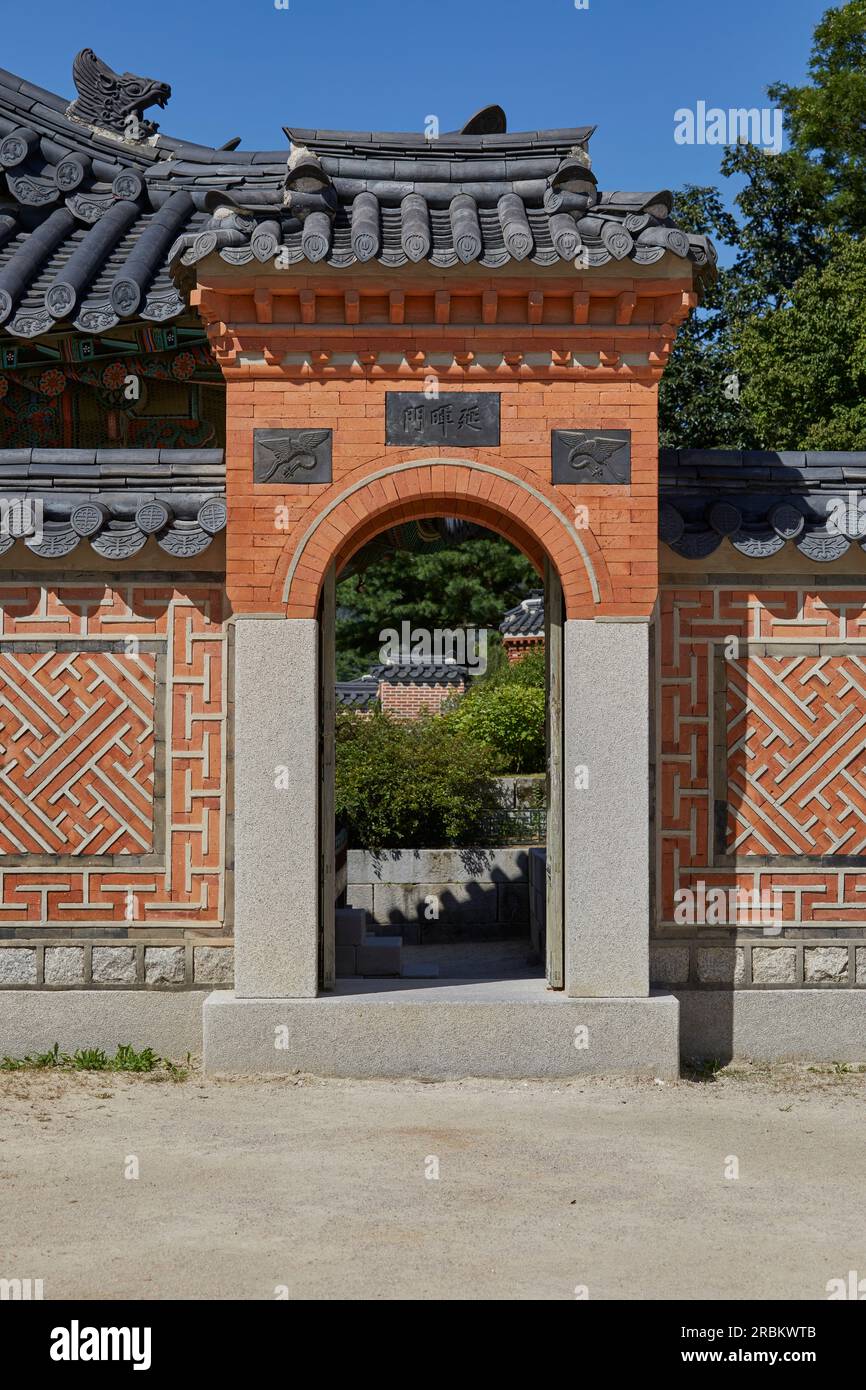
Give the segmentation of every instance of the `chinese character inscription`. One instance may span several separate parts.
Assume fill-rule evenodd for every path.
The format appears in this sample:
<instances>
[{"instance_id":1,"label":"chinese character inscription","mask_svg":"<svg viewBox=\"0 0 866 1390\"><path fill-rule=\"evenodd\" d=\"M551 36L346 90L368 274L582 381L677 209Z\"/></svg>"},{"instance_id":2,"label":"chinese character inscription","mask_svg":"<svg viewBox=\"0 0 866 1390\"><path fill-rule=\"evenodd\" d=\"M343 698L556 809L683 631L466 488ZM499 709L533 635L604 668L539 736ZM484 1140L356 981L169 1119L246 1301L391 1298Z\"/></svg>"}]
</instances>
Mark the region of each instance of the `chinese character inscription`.
<instances>
[{"instance_id":1,"label":"chinese character inscription","mask_svg":"<svg viewBox=\"0 0 866 1390\"><path fill-rule=\"evenodd\" d=\"M429 399L419 393L389 392L386 396L386 443L390 445L414 446L421 445L446 445L460 448L498 446L500 441L500 396L499 392L469 393L441 393L435 398Z\"/></svg>"}]
</instances>

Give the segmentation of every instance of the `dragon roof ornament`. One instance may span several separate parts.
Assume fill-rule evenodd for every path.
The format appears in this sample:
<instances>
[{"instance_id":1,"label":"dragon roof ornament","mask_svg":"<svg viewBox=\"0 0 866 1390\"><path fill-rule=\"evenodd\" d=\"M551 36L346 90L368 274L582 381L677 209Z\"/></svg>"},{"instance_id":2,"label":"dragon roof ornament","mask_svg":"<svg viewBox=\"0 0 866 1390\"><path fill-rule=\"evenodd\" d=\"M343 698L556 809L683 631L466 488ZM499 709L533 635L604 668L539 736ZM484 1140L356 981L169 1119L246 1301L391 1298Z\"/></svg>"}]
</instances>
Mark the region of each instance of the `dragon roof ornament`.
<instances>
[{"instance_id":1,"label":"dragon roof ornament","mask_svg":"<svg viewBox=\"0 0 866 1390\"><path fill-rule=\"evenodd\" d=\"M136 141L152 138L158 130L158 124L143 118L143 112L154 104L164 108L171 95L171 87L164 82L147 77L140 77L128 72L120 74L113 70L89 48L83 48L73 60L73 78L78 94L66 111L67 117L101 131Z\"/></svg>"}]
</instances>

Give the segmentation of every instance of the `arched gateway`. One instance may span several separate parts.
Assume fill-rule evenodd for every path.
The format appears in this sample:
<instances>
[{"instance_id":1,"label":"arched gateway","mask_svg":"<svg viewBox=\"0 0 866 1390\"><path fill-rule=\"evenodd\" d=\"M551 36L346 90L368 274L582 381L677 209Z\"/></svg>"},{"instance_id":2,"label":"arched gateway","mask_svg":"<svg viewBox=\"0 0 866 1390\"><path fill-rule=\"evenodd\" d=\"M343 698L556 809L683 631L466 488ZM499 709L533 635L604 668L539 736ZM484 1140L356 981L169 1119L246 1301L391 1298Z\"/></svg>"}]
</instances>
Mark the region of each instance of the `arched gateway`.
<instances>
[{"instance_id":1,"label":"arched gateway","mask_svg":"<svg viewBox=\"0 0 866 1390\"><path fill-rule=\"evenodd\" d=\"M674 1069L677 1050L676 1003L649 991L649 636L657 595L657 386L678 326L696 300L697 283L713 256L708 243L671 225L669 193L600 194L590 167L588 128L513 135L496 132L440 137L297 131L276 206L265 211L251 180L212 200L211 224L185 242L183 259L227 385L227 591L233 612L235 691L234 871L236 970L234 995L211 998L204 1014L208 1064L412 1071L489 1071L503 1055L505 1070L568 1072L582 1067L573 1029L590 1024L597 1063ZM542 986L324 995L318 945L328 904L322 901L320 823L320 619L328 580L365 542L389 525L438 514L478 521L508 537L561 589L564 621L561 684L563 741L551 751L563 792L552 811L561 842L562 956L549 970L559 996ZM272 1031L288 1021L292 1044L275 1053ZM279 764L288 766L291 795L273 785Z\"/></svg>"},{"instance_id":2,"label":"arched gateway","mask_svg":"<svg viewBox=\"0 0 866 1390\"><path fill-rule=\"evenodd\" d=\"M202 1014L207 1067L348 1073L534 1075L613 1070L674 1074L680 1036L689 1052L723 1055L740 1020L753 1056L784 1019L784 1053L846 1057L862 1031L866 800L851 799L859 777L864 593L855 531L824 526L827 488L863 489L851 457L674 452L658 450L657 389L676 334L716 259L709 243L674 226L669 192L602 192L588 157L591 127L509 134L499 107L480 112L459 134L425 135L289 130L290 151L213 150L165 135L143 113L170 89L111 71L86 49L74 66L77 102L0 73L0 691L5 729L0 822L0 1053L117 1043L116 1032L169 1054L198 1049ZM545 581L552 666L547 980L332 988L327 936L332 924L328 634L337 572L378 532L430 516L463 518L500 532L527 555ZM784 899L778 940L733 922L675 919L676 899L749 883ZM804 679L812 721L791 716Z\"/></svg>"}]
</instances>

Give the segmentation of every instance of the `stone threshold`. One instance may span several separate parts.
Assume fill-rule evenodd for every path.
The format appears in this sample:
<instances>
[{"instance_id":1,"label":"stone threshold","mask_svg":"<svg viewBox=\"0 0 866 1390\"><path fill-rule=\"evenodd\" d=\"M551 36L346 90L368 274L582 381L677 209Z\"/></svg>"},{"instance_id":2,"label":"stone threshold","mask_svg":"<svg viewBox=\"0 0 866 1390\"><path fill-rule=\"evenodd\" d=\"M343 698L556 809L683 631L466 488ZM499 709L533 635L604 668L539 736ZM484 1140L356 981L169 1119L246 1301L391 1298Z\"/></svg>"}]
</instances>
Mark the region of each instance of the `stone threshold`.
<instances>
[{"instance_id":1,"label":"stone threshold","mask_svg":"<svg viewBox=\"0 0 866 1390\"><path fill-rule=\"evenodd\" d=\"M203 1009L205 1071L220 1073L288 1073L299 1071L338 1077L402 1077L437 1079L471 1077L527 1078L614 1074L672 1079L679 1071L678 1003L671 994L655 994L647 998L575 999L547 989L543 979L516 978L495 981L453 980L340 981L337 991L311 999L249 999L227 992L209 994Z\"/></svg>"}]
</instances>

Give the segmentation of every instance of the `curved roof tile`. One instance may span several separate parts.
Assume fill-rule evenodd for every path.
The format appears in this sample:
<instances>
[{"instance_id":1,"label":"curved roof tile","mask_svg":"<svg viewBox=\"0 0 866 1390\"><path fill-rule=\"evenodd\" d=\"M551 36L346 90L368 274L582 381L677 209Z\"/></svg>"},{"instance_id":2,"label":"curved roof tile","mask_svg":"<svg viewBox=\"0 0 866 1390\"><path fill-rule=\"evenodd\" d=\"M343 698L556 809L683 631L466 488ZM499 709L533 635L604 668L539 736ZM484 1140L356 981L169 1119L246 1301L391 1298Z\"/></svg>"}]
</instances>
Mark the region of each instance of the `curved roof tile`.
<instances>
[{"instance_id":1,"label":"curved roof tile","mask_svg":"<svg viewBox=\"0 0 866 1390\"><path fill-rule=\"evenodd\" d=\"M703 269L716 261L710 241L683 233L671 223L669 192L598 192L586 149L594 128L483 134L447 133L432 140L419 133L343 132L287 127L292 153L211 148L168 137L141 116L145 106L168 99L165 84L113 72L86 49L75 60L79 97L74 103L0 70L0 328L15 336L32 338L64 326L97 334L132 316L159 321L176 317L187 309L176 274L215 253L230 265L317 262L341 268L374 259L391 268L426 259L441 269L464 263L497 268L512 260L546 266L569 260L586 269L619 259L652 265L668 252ZM88 74L101 74L99 89Z\"/></svg>"},{"instance_id":2,"label":"curved roof tile","mask_svg":"<svg viewBox=\"0 0 866 1390\"><path fill-rule=\"evenodd\" d=\"M659 536L676 554L689 559L705 558L714 553L726 538L738 552L754 559L769 558L790 542L811 560L824 564L837 560L855 544L866 550L866 452L778 452L660 449L659 454Z\"/></svg>"},{"instance_id":3,"label":"curved roof tile","mask_svg":"<svg viewBox=\"0 0 866 1390\"><path fill-rule=\"evenodd\" d=\"M115 559L131 559L153 535L163 551L181 560L203 553L226 524L224 451L218 450L128 449L0 449L0 501L5 523L0 540L0 555L5 553L20 539L35 555L57 557L68 555L85 539L98 554Z\"/></svg>"},{"instance_id":4,"label":"curved roof tile","mask_svg":"<svg viewBox=\"0 0 866 1390\"><path fill-rule=\"evenodd\" d=\"M513 608L506 612L500 626L500 632L507 637L519 637L536 636L545 632L544 590L534 590Z\"/></svg>"}]
</instances>

